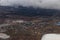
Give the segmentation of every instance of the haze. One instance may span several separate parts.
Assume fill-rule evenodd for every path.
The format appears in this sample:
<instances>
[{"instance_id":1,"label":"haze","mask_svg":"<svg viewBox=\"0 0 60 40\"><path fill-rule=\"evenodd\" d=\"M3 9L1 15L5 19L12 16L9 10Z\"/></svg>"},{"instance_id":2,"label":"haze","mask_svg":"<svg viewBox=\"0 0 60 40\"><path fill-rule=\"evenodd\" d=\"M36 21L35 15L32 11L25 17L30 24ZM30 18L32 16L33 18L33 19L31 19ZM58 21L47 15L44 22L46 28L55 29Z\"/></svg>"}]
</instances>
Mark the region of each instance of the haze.
<instances>
[{"instance_id":1,"label":"haze","mask_svg":"<svg viewBox=\"0 0 60 40\"><path fill-rule=\"evenodd\" d=\"M31 6L35 8L40 8L53 9L60 9L60 0L0 0L0 6L19 6L30 7Z\"/></svg>"}]
</instances>

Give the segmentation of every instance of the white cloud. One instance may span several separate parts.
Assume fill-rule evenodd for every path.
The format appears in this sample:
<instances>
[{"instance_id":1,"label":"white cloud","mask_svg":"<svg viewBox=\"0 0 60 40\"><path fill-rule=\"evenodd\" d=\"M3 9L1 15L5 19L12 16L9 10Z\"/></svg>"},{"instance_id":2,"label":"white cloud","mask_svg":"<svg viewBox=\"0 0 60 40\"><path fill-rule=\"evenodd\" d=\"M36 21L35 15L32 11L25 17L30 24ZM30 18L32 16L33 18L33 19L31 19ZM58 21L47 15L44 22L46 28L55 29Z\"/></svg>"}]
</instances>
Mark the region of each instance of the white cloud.
<instances>
[{"instance_id":1,"label":"white cloud","mask_svg":"<svg viewBox=\"0 0 60 40\"><path fill-rule=\"evenodd\" d=\"M60 9L60 0L1 0L0 3L0 5L5 6L11 6L15 5L19 6L19 5L27 7L31 6L34 7L46 8L53 9Z\"/></svg>"}]
</instances>

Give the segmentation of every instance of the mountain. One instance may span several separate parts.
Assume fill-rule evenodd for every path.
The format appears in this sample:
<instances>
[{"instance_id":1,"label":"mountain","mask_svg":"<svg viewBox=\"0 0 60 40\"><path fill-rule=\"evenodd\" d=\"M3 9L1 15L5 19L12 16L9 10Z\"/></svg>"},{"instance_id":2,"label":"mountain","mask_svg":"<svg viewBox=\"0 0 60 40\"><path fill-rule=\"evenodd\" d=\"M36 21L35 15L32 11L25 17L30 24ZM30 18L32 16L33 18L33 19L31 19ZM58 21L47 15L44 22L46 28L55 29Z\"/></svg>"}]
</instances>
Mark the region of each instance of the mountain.
<instances>
[{"instance_id":1,"label":"mountain","mask_svg":"<svg viewBox=\"0 0 60 40\"><path fill-rule=\"evenodd\" d=\"M5 6L0 6L0 17L2 15L6 16L4 15L14 15L27 16L52 16L57 14L58 13L59 15L60 11L52 9L47 9L39 8L27 7L23 7L21 6L17 7Z\"/></svg>"}]
</instances>

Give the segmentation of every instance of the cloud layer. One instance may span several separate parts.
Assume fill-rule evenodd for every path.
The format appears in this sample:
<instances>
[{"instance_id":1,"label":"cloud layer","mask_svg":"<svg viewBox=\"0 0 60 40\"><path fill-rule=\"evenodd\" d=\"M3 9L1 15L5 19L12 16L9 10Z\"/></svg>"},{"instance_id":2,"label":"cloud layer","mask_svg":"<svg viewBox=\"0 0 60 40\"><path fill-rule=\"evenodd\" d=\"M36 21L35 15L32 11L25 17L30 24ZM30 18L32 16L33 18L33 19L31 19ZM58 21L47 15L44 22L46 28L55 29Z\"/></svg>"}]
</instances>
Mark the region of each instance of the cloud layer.
<instances>
[{"instance_id":1,"label":"cloud layer","mask_svg":"<svg viewBox=\"0 0 60 40\"><path fill-rule=\"evenodd\" d=\"M35 7L39 8L37 7L42 8L55 9L60 9L60 0L0 0L0 6L19 6L30 7L31 6L35 8Z\"/></svg>"}]
</instances>

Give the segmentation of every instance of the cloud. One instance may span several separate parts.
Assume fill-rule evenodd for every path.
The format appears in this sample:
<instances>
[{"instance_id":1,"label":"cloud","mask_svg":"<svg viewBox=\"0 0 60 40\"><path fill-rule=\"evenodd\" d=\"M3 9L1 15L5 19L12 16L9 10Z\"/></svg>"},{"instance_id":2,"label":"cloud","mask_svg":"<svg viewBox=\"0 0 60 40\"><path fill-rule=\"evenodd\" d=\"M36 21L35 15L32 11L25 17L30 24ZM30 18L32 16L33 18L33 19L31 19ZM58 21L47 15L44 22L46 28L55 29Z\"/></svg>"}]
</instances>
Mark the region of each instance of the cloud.
<instances>
[{"instance_id":1,"label":"cloud","mask_svg":"<svg viewBox=\"0 0 60 40\"><path fill-rule=\"evenodd\" d=\"M54 9L60 9L60 0L0 0L0 6L19 6L30 7L31 6L35 8L35 7L38 8L38 7L41 8Z\"/></svg>"}]
</instances>

